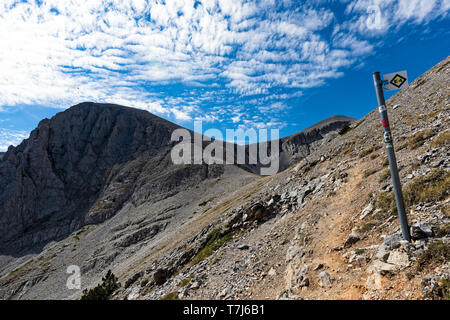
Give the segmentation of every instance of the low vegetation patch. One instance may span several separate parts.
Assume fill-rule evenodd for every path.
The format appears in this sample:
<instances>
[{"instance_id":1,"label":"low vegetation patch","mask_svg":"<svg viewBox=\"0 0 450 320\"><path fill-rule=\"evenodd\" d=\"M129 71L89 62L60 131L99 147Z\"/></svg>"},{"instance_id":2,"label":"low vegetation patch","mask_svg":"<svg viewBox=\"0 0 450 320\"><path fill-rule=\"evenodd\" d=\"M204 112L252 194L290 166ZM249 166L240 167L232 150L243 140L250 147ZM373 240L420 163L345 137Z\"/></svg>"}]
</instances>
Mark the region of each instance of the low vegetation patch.
<instances>
[{"instance_id":1,"label":"low vegetation patch","mask_svg":"<svg viewBox=\"0 0 450 320\"><path fill-rule=\"evenodd\" d=\"M171 292L162 297L161 300L179 300L178 293L178 292L174 291L176 292Z\"/></svg>"},{"instance_id":2,"label":"low vegetation patch","mask_svg":"<svg viewBox=\"0 0 450 320\"><path fill-rule=\"evenodd\" d=\"M189 284L192 279L193 279L194 275L190 275L189 277L185 279L180 282L179 287L184 287L188 284Z\"/></svg>"},{"instance_id":3,"label":"low vegetation patch","mask_svg":"<svg viewBox=\"0 0 450 320\"><path fill-rule=\"evenodd\" d=\"M420 87L421 86L426 83L426 80L424 79L422 80L420 80L417 84L414 89L416 89Z\"/></svg>"},{"instance_id":4,"label":"low vegetation patch","mask_svg":"<svg viewBox=\"0 0 450 320\"><path fill-rule=\"evenodd\" d=\"M215 229L209 233L207 237L207 242L205 246L192 260L191 265L195 265L210 256L224 244L231 239L231 234L228 233L226 234L221 233L221 230Z\"/></svg>"},{"instance_id":5,"label":"low vegetation patch","mask_svg":"<svg viewBox=\"0 0 450 320\"><path fill-rule=\"evenodd\" d=\"M366 178L370 176L371 175L375 174L378 170L376 169L367 169L369 170L365 170L363 173L363 177Z\"/></svg>"},{"instance_id":6,"label":"low vegetation patch","mask_svg":"<svg viewBox=\"0 0 450 320\"><path fill-rule=\"evenodd\" d=\"M440 169L433 169L430 173L425 176L416 177L407 184L403 189L403 195L406 207L412 206L421 202L434 202L443 200L450 195L450 172ZM397 212L395 198L393 191L389 192L382 192L377 195L375 204L377 208L381 209L389 214L396 214Z\"/></svg>"},{"instance_id":7,"label":"low vegetation patch","mask_svg":"<svg viewBox=\"0 0 450 320\"><path fill-rule=\"evenodd\" d=\"M303 174L304 175L306 174L314 168L318 162L319 161L314 161L306 165L304 169Z\"/></svg>"},{"instance_id":8,"label":"low vegetation patch","mask_svg":"<svg viewBox=\"0 0 450 320\"><path fill-rule=\"evenodd\" d=\"M118 281L118 279L109 269L106 275L102 280L102 283L92 289L88 290L87 289L83 291L83 295L80 300L109 300L112 295L116 290L120 288L121 284Z\"/></svg>"},{"instance_id":9,"label":"low vegetation patch","mask_svg":"<svg viewBox=\"0 0 450 320\"><path fill-rule=\"evenodd\" d=\"M444 204L441 208L441 212L448 217L450 217L450 203L448 203Z\"/></svg>"},{"instance_id":10,"label":"low vegetation patch","mask_svg":"<svg viewBox=\"0 0 450 320\"><path fill-rule=\"evenodd\" d=\"M384 214L392 215L396 215L397 211L394 192L392 191L390 192L382 192L377 195L376 201L375 203L377 208L381 209Z\"/></svg>"},{"instance_id":11,"label":"low vegetation patch","mask_svg":"<svg viewBox=\"0 0 450 320\"><path fill-rule=\"evenodd\" d=\"M391 175L390 170L388 167L387 169L383 170L380 175L379 178L379 182L381 183L388 179Z\"/></svg>"},{"instance_id":12,"label":"low vegetation patch","mask_svg":"<svg viewBox=\"0 0 450 320\"><path fill-rule=\"evenodd\" d=\"M370 231L374 228L378 226L380 223L380 221L372 220L369 221L364 223L363 223L359 229L360 232L362 233L366 233Z\"/></svg>"},{"instance_id":13,"label":"low vegetation patch","mask_svg":"<svg viewBox=\"0 0 450 320\"><path fill-rule=\"evenodd\" d=\"M419 256L416 262L416 267L417 271L422 271L427 267L431 267L436 266L443 263L448 263L450 260L450 249L449 245L444 243L441 241L436 241L429 244L428 248Z\"/></svg>"},{"instance_id":14,"label":"low vegetation patch","mask_svg":"<svg viewBox=\"0 0 450 320\"><path fill-rule=\"evenodd\" d=\"M425 176L416 177L405 186L403 193L406 205L408 206L422 202L433 202L443 200L450 195L450 172L440 169L434 169Z\"/></svg>"},{"instance_id":15,"label":"low vegetation patch","mask_svg":"<svg viewBox=\"0 0 450 320\"><path fill-rule=\"evenodd\" d=\"M440 72L449 65L450 61L448 61L442 65L437 71L438 74Z\"/></svg>"},{"instance_id":16,"label":"low vegetation patch","mask_svg":"<svg viewBox=\"0 0 450 320\"><path fill-rule=\"evenodd\" d=\"M431 145L433 148L437 147L441 147L450 144L450 130L448 130L443 132L442 132L432 140Z\"/></svg>"},{"instance_id":17,"label":"low vegetation patch","mask_svg":"<svg viewBox=\"0 0 450 320\"><path fill-rule=\"evenodd\" d=\"M439 280L438 281L438 289L437 296L445 300L450 300L450 279L441 279Z\"/></svg>"},{"instance_id":18,"label":"low vegetation patch","mask_svg":"<svg viewBox=\"0 0 450 320\"><path fill-rule=\"evenodd\" d=\"M371 146L366 148L361 151L358 155L359 158L363 158L364 157L381 148L381 146L379 145L374 145L376 146Z\"/></svg>"},{"instance_id":19,"label":"low vegetation patch","mask_svg":"<svg viewBox=\"0 0 450 320\"><path fill-rule=\"evenodd\" d=\"M450 223L445 223L438 225L435 229L436 236L441 237L449 236L450 234Z\"/></svg>"},{"instance_id":20,"label":"low vegetation patch","mask_svg":"<svg viewBox=\"0 0 450 320\"><path fill-rule=\"evenodd\" d=\"M141 281L140 284L141 287L145 287L148 283L149 282L148 279L145 279Z\"/></svg>"},{"instance_id":21,"label":"low vegetation patch","mask_svg":"<svg viewBox=\"0 0 450 320\"><path fill-rule=\"evenodd\" d=\"M331 191L327 194L327 198L333 197L336 196L336 192L335 191Z\"/></svg>"},{"instance_id":22,"label":"low vegetation patch","mask_svg":"<svg viewBox=\"0 0 450 320\"><path fill-rule=\"evenodd\" d=\"M422 131L418 132L408 139L407 143L407 147L411 150L417 149L418 148L422 146L425 142L425 141L435 135L434 131L430 129L429 129Z\"/></svg>"},{"instance_id":23,"label":"low vegetation patch","mask_svg":"<svg viewBox=\"0 0 450 320\"><path fill-rule=\"evenodd\" d=\"M384 156L381 160L381 165L384 167L389 165L389 161L387 156Z\"/></svg>"}]
</instances>

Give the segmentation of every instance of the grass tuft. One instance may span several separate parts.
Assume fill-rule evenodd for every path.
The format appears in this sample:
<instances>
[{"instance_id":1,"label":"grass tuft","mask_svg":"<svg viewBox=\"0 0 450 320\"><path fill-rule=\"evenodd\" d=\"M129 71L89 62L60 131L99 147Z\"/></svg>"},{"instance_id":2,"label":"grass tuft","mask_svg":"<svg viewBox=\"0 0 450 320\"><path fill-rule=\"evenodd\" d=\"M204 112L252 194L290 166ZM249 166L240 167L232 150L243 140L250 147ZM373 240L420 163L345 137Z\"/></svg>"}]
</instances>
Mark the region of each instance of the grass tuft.
<instances>
[{"instance_id":1,"label":"grass tuft","mask_svg":"<svg viewBox=\"0 0 450 320\"><path fill-rule=\"evenodd\" d=\"M364 157L381 148L381 146L379 145L374 145L376 146L371 146L366 148L361 151L358 155L359 158L363 158Z\"/></svg>"},{"instance_id":2,"label":"grass tuft","mask_svg":"<svg viewBox=\"0 0 450 320\"><path fill-rule=\"evenodd\" d=\"M178 293L179 292L171 292L165 295L165 296L160 299L162 300L179 300Z\"/></svg>"},{"instance_id":3,"label":"grass tuft","mask_svg":"<svg viewBox=\"0 0 450 320\"><path fill-rule=\"evenodd\" d=\"M434 169L425 176L416 177L405 186L403 193L405 201L405 204L409 206L421 202L433 202L443 200L450 194L450 172L440 169Z\"/></svg>"},{"instance_id":4,"label":"grass tuft","mask_svg":"<svg viewBox=\"0 0 450 320\"><path fill-rule=\"evenodd\" d=\"M379 178L379 183L381 183L388 179L391 175L390 170L388 167L387 169L383 170L380 175Z\"/></svg>"},{"instance_id":5,"label":"grass tuft","mask_svg":"<svg viewBox=\"0 0 450 320\"><path fill-rule=\"evenodd\" d=\"M429 129L422 131L418 132L408 139L407 143L407 147L411 150L417 149L418 148L422 146L425 142L425 141L435 135L434 131L430 129Z\"/></svg>"},{"instance_id":6,"label":"grass tuft","mask_svg":"<svg viewBox=\"0 0 450 320\"><path fill-rule=\"evenodd\" d=\"M429 244L428 248L419 256L416 262L416 271L422 271L427 267L431 267L439 265L437 264L448 263L450 260L450 249L449 245L444 243L441 241L436 241Z\"/></svg>"},{"instance_id":7,"label":"grass tuft","mask_svg":"<svg viewBox=\"0 0 450 320\"><path fill-rule=\"evenodd\" d=\"M193 259L191 263L192 266L197 264L213 254L217 250L224 244L231 239L231 234L223 234L219 229L215 229L209 233L207 237L207 242L204 248L200 250L200 251Z\"/></svg>"},{"instance_id":8,"label":"grass tuft","mask_svg":"<svg viewBox=\"0 0 450 320\"><path fill-rule=\"evenodd\" d=\"M431 145L433 148L437 147L441 147L450 144L450 130L448 130L443 132L442 132L432 140Z\"/></svg>"}]
</instances>

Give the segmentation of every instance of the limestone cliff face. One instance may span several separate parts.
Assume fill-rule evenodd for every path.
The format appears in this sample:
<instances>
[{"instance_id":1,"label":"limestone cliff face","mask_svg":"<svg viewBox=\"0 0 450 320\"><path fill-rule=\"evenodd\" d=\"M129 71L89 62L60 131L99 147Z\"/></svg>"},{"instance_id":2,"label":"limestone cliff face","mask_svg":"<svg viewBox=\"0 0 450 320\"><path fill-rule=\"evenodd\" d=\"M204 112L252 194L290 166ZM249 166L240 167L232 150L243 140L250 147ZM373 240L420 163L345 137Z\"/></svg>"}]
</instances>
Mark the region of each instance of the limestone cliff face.
<instances>
[{"instance_id":1,"label":"limestone cliff face","mask_svg":"<svg viewBox=\"0 0 450 320\"><path fill-rule=\"evenodd\" d=\"M88 220L86 215L107 186L106 182L114 180L111 174L115 167L139 156L153 158L163 150L169 148L171 133L177 126L145 111L113 105L103 105L91 103L81 103L49 119L42 120L30 136L17 147L11 147L0 161L0 235L0 251L11 252L64 236L87 222L99 222L109 215L102 215ZM116 206L120 206L124 199L117 199Z\"/></svg>"}]
</instances>

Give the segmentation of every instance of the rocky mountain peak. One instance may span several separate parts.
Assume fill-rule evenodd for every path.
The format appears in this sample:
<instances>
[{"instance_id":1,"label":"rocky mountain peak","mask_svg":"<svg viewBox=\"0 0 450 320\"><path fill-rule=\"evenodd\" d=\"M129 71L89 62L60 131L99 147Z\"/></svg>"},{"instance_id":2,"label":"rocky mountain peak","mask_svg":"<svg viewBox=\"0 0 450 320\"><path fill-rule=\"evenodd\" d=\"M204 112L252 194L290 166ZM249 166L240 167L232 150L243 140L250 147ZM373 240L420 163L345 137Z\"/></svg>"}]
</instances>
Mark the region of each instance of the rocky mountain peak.
<instances>
[{"instance_id":1,"label":"rocky mountain peak","mask_svg":"<svg viewBox=\"0 0 450 320\"><path fill-rule=\"evenodd\" d=\"M84 223L84 214L97 198L106 180L107 172L115 165L134 159L137 154L145 154L150 157L169 145L171 133L178 126L145 111L116 105L87 102L73 106L49 119L45 119L40 122L37 128L32 131L29 138L16 147L10 147L0 162L0 204L4 211L0 216L0 232L2 236L0 246L2 250L13 250L65 235L76 229ZM41 227L48 225L50 229Z\"/></svg>"}]
</instances>

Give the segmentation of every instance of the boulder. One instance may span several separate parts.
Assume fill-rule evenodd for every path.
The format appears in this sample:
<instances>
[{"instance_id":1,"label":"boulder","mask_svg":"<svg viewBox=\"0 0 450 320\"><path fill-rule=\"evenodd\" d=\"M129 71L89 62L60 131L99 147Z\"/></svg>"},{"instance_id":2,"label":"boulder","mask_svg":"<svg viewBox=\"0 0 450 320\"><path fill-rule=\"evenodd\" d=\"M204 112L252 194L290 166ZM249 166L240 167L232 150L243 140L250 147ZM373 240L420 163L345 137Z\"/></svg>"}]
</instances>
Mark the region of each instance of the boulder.
<instances>
[{"instance_id":1,"label":"boulder","mask_svg":"<svg viewBox=\"0 0 450 320\"><path fill-rule=\"evenodd\" d=\"M157 269L153 274L153 279L156 285L160 285L164 284L169 276L169 274L168 270L164 268L159 268L161 269Z\"/></svg>"},{"instance_id":2,"label":"boulder","mask_svg":"<svg viewBox=\"0 0 450 320\"><path fill-rule=\"evenodd\" d=\"M393 250L395 251L390 252L387 262L388 263L401 267L406 267L410 265L410 262L408 254L406 252L398 250Z\"/></svg>"},{"instance_id":3,"label":"boulder","mask_svg":"<svg viewBox=\"0 0 450 320\"><path fill-rule=\"evenodd\" d=\"M344 244L344 248L348 248L352 246L352 245L360 240L360 236L357 231L355 227L347 239Z\"/></svg>"},{"instance_id":4,"label":"boulder","mask_svg":"<svg viewBox=\"0 0 450 320\"><path fill-rule=\"evenodd\" d=\"M433 230L428 226L423 224L419 224L417 223L413 225L412 225L410 229L411 236L414 240L419 239L431 237L435 236Z\"/></svg>"},{"instance_id":5,"label":"boulder","mask_svg":"<svg viewBox=\"0 0 450 320\"><path fill-rule=\"evenodd\" d=\"M360 219L362 220L363 219L367 216L373 212L374 208L374 207L373 203L369 203L362 211L360 215Z\"/></svg>"},{"instance_id":6,"label":"boulder","mask_svg":"<svg viewBox=\"0 0 450 320\"><path fill-rule=\"evenodd\" d=\"M318 277L319 285L322 287L331 287L334 280L327 271L323 271L319 273Z\"/></svg>"},{"instance_id":7,"label":"boulder","mask_svg":"<svg viewBox=\"0 0 450 320\"><path fill-rule=\"evenodd\" d=\"M249 248L250 247L246 244L241 244L243 245L239 245L237 248L237 249L242 250L248 250Z\"/></svg>"},{"instance_id":8,"label":"boulder","mask_svg":"<svg viewBox=\"0 0 450 320\"><path fill-rule=\"evenodd\" d=\"M395 233L395 234L387 236L384 239L384 244L388 250L392 250L397 248L401 246L401 242L403 239L401 233Z\"/></svg>"},{"instance_id":9,"label":"boulder","mask_svg":"<svg viewBox=\"0 0 450 320\"><path fill-rule=\"evenodd\" d=\"M386 262L389 256L390 252L389 248L383 242L383 244L379 246L376 254L375 257L383 262Z\"/></svg>"},{"instance_id":10,"label":"boulder","mask_svg":"<svg viewBox=\"0 0 450 320\"><path fill-rule=\"evenodd\" d=\"M378 274L383 275L394 272L396 269L396 267L397 266L377 260L373 263L373 268Z\"/></svg>"}]
</instances>

